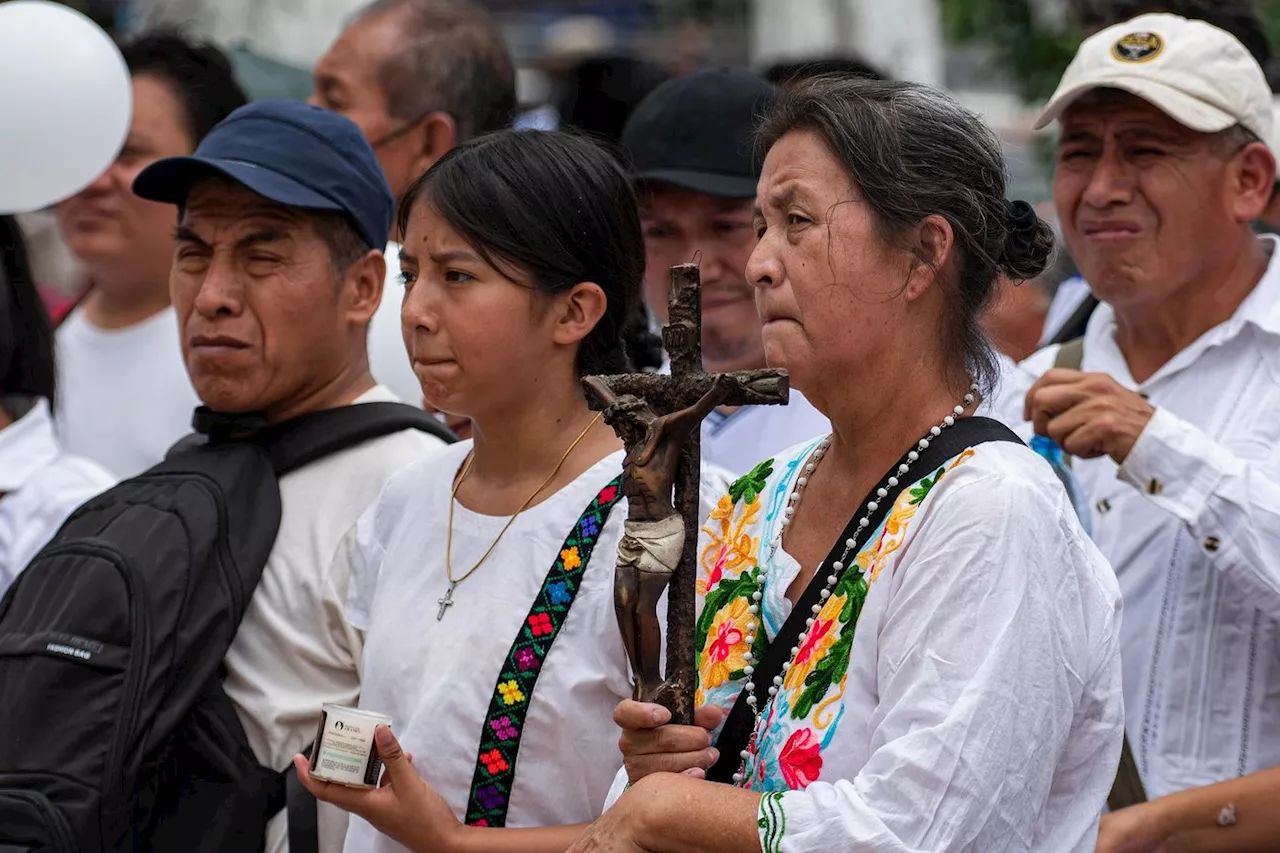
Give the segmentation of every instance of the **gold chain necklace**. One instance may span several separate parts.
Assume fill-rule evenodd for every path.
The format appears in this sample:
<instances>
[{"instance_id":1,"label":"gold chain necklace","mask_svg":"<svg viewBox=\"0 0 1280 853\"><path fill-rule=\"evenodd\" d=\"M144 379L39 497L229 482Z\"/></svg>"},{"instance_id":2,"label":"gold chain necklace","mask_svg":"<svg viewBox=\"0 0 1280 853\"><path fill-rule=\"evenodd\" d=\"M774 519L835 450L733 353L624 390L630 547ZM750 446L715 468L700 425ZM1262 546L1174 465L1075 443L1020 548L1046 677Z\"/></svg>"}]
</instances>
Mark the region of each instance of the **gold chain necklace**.
<instances>
[{"instance_id":1,"label":"gold chain necklace","mask_svg":"<svg viewBox=\"0 0 1280 853\"><path fill-rule=\"evenodd\" d=\"M569 446L551 473L542 483L523 503L502 529L496 538L479 560L464 574L458 578L454 579L451 559L454 509L457 491L468 475L474 460L474 449L470 452L452 488L449 508L446 551L446 568L449 581L449 586L444 596L438 600L439 608L437 616L438 621L442 620L447 608L453 605L452 595L457 586L468 578L483 564L496 548L502 538L515 521L529 506L540 492L547 487L560 471L570 455L591 429L601 418L603 413L598 413Z\"/></svg>"}]
</instances>

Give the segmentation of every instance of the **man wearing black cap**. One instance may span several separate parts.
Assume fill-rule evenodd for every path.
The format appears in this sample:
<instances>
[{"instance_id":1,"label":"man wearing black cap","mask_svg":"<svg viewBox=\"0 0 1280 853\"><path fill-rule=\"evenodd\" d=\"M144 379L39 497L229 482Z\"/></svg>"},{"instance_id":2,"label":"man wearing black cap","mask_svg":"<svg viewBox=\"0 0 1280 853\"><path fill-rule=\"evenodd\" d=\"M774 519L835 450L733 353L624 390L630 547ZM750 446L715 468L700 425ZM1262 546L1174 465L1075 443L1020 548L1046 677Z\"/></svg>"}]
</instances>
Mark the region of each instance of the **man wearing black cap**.
<instances>
[{"instance_id":1,"label":"man wearing black cap","mask_svg":"<svg viewBox=\"0 0 1280 853\"><path fill-rule=\"evenodd\" d=\"M180 213L170 285L187 369L200 400L219 413L261 413L271 422L352 403L396 400L371 377L366 346L367 327L381 296L386 263L381 251L393 217L392 197L374 154L354 123L334 113L296 102L264 101L238 109L211 131L192 156L160 160L138 175L133 190L143 198L176 204ZM338 544L393 473L441 444L437 438L406 431L370 441L314 463L280 479L283 515L275 545L226 660L225 690L235 706L259 763L281 769L312 740L316 716L322 702L357 703L362 639L342 618L348 578L332 568ZM345 832L346 814L322 805L319 816L321 851L340 851ZM270 825L266 850L287 850L284 814Z\"/></svg>"},{"instance_id":2,"label":"man wearing black cap","mask_svg":"<svg viewBox=\"0 0 1280 853\"><path fill-rule=\"evenodd\" d=\"M653 315L664 323L667 317L670 266L697 260L702 268L702 341L705 368L716 372L754 369L766 367L753 289L744 273L756 242L752 214L760 166L754 154L754 121L774 100L774 87L745 70L705 70L665 82L644 99L629 119L621 138L633 161L640 190L646 254L646 296ZM793 389L788 406L716 410L704 421L702 445L703 459L739 474L786 448L830 430L828 421Z\"/></svg>"}]
</instances>

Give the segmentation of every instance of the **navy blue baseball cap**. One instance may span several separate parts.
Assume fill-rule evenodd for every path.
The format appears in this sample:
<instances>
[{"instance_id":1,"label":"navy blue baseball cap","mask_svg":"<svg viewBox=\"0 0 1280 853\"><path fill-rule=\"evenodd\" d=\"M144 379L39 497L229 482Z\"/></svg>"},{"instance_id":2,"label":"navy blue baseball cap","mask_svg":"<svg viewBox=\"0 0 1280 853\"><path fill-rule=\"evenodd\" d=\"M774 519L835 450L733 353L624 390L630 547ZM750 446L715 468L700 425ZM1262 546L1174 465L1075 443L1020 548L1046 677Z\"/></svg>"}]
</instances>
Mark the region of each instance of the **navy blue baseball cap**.
<instances>
[{"instance_id":1,"label":"navy blue baseball cap","mask_svg":"<svg viewBox=\"0 0 1280 853\"><path fill-rule=\"evenodd\" d=\"M394 219L395 201L372 149L355 123L337 113L296 101L275 99L256 102L239 108L213 128L191 156L164 158L144 169L133 182L133 193L144 199L183 205L194 182L211 175L220 175L269 200L288 207L346 213L369 248L384 248Z\"/></svg>"}]
</instances>

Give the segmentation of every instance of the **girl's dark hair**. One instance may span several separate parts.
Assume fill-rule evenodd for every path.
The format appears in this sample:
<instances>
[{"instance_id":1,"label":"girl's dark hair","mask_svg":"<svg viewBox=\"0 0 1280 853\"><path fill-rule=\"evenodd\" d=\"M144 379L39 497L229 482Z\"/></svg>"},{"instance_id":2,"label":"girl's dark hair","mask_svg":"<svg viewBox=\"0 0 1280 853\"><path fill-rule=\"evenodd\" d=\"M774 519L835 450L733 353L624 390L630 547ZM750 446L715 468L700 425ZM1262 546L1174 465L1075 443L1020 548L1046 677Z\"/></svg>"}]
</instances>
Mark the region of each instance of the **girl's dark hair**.
<instances>
[{"instance_id":1,"label":"girl's dark hair","mask_svg":"<svg viewBox=\"0 0 1280 853\"><path fill-rule=\"evenodd\" d=\"M18 395L46 398L54 406L55 394L55 357L53 328L36 286L23 235L15 217L0 215L0 395Z\"/></svg>"},{"instance_id":2,"label":"girl's dark hair","mask_svg":"<svg viewBox=\"0 0 1280 853\"><path fill-rule=\"evenodd\" d=\"M939 89L917 83L880 81L841 75L816 77L782 93L760 128L759 143L765 153L785 134L800 129L815 131L847 170L872 215L876 227L887 243L911 250L905 236L926 217L938 214L951 224L957 250L950 274L943 279L947 308L940 332L950 352L964 364L969 375L988 391L997 377L997 366L981 325L982 314L994 293L998 275L1017 281L1034 278L1046 269L1053 255L1053 230L1023 203L1013 207L1006 202L1006 169L1000 142L982 120Z\"/></svg>"},{"instance_id":3,"label":"girl's dark hair","mask_svg":"<svg viewBox=\"0 0 1280 853\"><path fill-rule=\"evenodd\" d=\"M396 225L403 240L412 211L419 202L429 203L488 263L499 269L515 267L529 275L534 288L547 294L560 293L583 281L596 282L608 299L605 314L581 344L576 365L580 375L621 373L635 368L638 354L651 361L655 336L649 331L641 297L645 254L635 195L629 178L612 155L589 139L561 132L507 130L485 135L453 148L411 186L400 203Z\"/></svg>"}]
</instances>

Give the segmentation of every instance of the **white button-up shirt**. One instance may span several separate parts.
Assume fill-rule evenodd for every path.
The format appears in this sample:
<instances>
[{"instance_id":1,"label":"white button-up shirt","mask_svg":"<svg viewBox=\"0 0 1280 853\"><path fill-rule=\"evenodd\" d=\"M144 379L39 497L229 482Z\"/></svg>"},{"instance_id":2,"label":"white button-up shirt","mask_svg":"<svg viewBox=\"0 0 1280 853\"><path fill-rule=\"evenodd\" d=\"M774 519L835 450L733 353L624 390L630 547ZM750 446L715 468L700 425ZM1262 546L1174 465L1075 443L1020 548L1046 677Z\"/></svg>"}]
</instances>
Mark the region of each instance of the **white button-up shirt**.
<instances>
[{"instance_id":1,"label":"white button-up shirt","mask_svg":"<svg viewBox=\"0 0 1280 853\"><path fill-rule=\"evenodd\" d=\"M92 462L65 454L57 444L47 402L40 400L22 417L0 431L0 589L1 595L41 548L49 541L72 511L89 498L112 486L115 481L108 473Z\"/></svg>"},{"instance_id":2,"label":"white button-up shirt","mask_svg":"<svg viewBox=\"0 0 1280 853\"><path fill-rule=\"evenodd\" d=\"M1159 796L1280 765L1280 431L1280 251L1275 251L1263 278L1230 319L1207 332L1141 384L1134 381L1115 339L1115 315L1110 305L1099 305L1086 329L1083 370L1108 374L1126 387L1144 394L1158 409L1122 466L1107 457L1073 461L1074 471L1089 501L1094 539L1117 573L1126 609L1121 630L1126 728L1149 796ZM1032 427L1021 419L1025 395L1036 379L1053 365L1056 347L1036 353L1005 378L995 413L1028 437Z\"/></svg>"}]
</instances>

